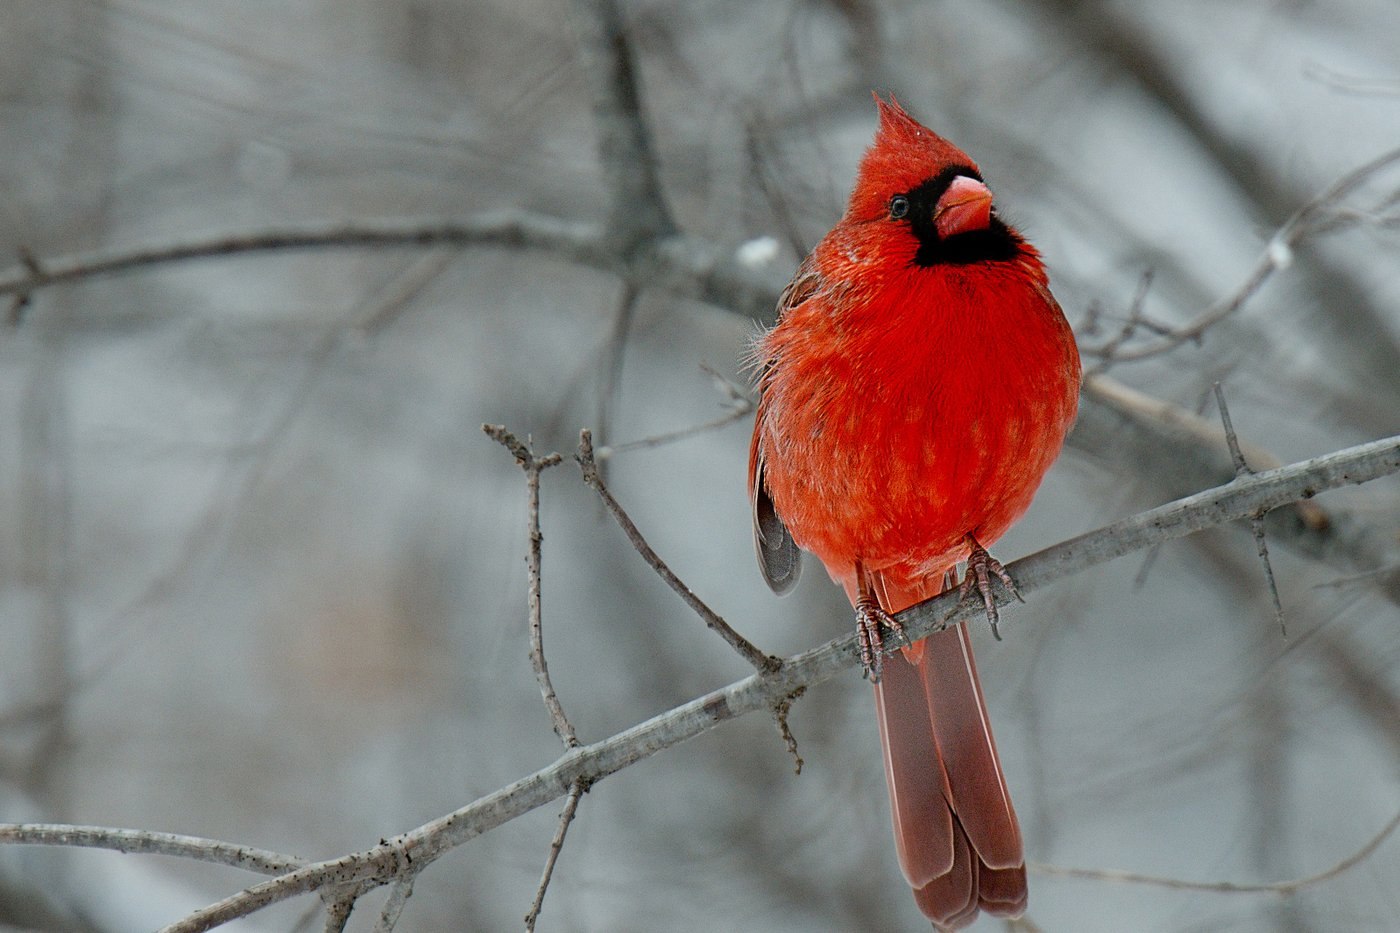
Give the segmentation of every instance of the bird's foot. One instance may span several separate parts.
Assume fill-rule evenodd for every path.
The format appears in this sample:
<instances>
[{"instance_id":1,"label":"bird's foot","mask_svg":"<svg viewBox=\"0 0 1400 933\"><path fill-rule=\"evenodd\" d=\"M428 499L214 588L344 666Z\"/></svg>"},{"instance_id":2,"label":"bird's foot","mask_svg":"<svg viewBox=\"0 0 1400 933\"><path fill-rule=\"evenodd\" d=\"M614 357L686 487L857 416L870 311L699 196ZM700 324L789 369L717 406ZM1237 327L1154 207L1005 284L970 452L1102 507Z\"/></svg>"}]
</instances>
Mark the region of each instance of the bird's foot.
<instances>
[{"instance_id":1,"label":"bird's foot","mask_svg":"<svg viewBox=\"0 0 1400 933\"><path fill-rule=\"evenodd\" d=\"M987 617L995 639L1002 640L998 628L999 614L993 590L993 576L1001 581L1004 586L1020 601L1024 600L1005 566L985 550L971 534L966 538L971 546L964 577L958 589L959 598L955 608L962 605L975 590L980 592Z\"/></svg>"},{"instance_id":2,"label":"bird's foot","mask_svg":"<svg viewBox=\"0 0 1400 933\"><path fill-rule=\"evenodd\" d=\"M882 672L884 656L895 648L886 649L884 629L888 629L897 639L906 645L910 644L903 625L893 616L880 607L873 595L862 594L856 604L856 622L859 650L865 677L875 684L879 681Z\"/></svg>"}]
</instances>

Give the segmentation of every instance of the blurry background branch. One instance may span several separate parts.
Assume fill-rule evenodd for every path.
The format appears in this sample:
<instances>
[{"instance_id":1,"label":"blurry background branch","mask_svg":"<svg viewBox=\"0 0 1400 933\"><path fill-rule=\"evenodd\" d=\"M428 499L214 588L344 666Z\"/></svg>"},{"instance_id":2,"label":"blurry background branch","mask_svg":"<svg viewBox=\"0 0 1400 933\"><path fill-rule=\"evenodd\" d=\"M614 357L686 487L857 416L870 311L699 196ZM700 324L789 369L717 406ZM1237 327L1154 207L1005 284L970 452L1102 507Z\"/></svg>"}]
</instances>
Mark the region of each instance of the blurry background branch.
<instances>
[{"instance_id":1,"label":"blurry background branch","mask_svg":"<svg viewBox=\"0 0 1400 933\"><path fill-rule=\"evenodd\" d=\"M869 90L888 90L978 158L1004 209L1046 254L1055 291L1091 350L1119 332L1124 353L1176 344L1089 382L1071 448L999 555L1004 559L1233 477L1225 435L1207 410L1212 383L1224 381L1245 457L1257 469L1393 433L1400 382L1394 176L1377 174L1339 200L1336 181L1394 150L1396 5L1348 0L1326 4L810 3L350 0L319 8L54 0L0 11L0 256L12 327L0 331L0 520L0 817L13 823L160 826L258 842L264 852L347 853L489 792L556 755L517 622L529 600L521 476L475 430L502 421L561 451L592 422L610 487L679 578L778 657L846 631L847 609L816 574L788 600L774 601L751 566L742 482L745 345L803 252L835 218L873 124ZM1202 880L1297 878L1344 857L1394 815L1400 685L1392 659L1400 586L1400 498L1390 482L1278 507L1265 521L1291 638L1279 639L1246 537L1213 529L1042 590L1006 642L981 655L983 683L1035 859ZM816 688L789 711L807 763L799 781L762 715L736 721L725 754L692 742L605 781L568 835L588 858L546 856L558 916L589 927L895 929L913 925L892 858L866 691ZM605 736L739 677L743 663L699 625L639 623L672 617L674 596L606 522L582 484L554 482L543 502L546 603L570 607L550 629L551 675L570 708ZM420 883L402 872L367 915L346 908L377 882L359 881L243 920L248 929L286 930L323 914L327 928L508 928L542 891L539 848L565 825L542 808L486 835ZM1395 913L1382 893L1400 855L1383 845L1351 871L1280 898L1187 898L1152 888L1040 877L1031 907L1045 929L1269 928L1388 927ZM227 892L227 877L196 862L8 845L0 859L0 924L58 930L151 929Z\"/></svg>"}]
</instances>

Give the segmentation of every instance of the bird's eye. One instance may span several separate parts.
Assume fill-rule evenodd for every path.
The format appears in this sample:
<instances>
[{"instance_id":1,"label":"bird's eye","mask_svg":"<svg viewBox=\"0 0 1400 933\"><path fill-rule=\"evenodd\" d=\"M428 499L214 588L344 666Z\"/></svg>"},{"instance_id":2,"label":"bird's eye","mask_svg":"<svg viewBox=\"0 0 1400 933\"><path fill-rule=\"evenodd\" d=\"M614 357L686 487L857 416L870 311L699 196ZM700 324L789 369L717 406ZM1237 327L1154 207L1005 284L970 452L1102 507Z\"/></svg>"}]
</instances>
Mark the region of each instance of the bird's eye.
<instances>
[{"instance_id":1,"label":"bird's eye","mask_svg":"<svg viewBox=\"0 0 1400 933\"><path fill-rule=\"evenodd\" d=\"M901 219L908 215L910 208L910 203L908 198L902 195L897 195L889 201L889 215L891 219Z\"/></svg>"}]
</instances>

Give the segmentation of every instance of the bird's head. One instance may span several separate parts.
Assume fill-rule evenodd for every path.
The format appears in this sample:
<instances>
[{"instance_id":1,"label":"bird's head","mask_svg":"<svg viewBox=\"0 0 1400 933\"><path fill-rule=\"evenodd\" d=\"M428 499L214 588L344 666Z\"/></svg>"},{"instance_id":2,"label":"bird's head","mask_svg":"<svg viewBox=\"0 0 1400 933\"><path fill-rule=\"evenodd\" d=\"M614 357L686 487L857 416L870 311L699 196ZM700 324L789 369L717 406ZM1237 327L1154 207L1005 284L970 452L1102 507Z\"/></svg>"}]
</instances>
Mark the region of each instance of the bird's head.
<instances>
[{"instance_id":1,"label":"bird's head","mask_svg":"<svg viewBox=\"0 0 1400 933\"><path fill-rule=\"evenodd\" d=\"M898 236L911 238L914 265L929 266L1015 259L1020 253L1022 238L996 216L992 195L975 163L962 150L913 119L892 96L888 102L875 95L881 121L875 139L862 160L845 217L847 223L888 223Z\"/></svg>"}]
</instances>

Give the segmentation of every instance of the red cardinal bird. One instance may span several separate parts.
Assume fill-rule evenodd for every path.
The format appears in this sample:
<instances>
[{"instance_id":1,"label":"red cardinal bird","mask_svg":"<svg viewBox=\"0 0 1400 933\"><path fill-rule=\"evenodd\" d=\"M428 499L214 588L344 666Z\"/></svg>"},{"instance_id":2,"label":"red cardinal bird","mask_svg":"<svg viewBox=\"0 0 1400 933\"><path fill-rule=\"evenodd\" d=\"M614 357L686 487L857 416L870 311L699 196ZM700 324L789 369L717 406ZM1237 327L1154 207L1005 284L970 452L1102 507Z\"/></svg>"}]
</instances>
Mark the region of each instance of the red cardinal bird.
<instances>
[{"instance_id":1,"label":"red cardinal bird","mask_svg":"<svg viewBox=\"0 0 1400 933\"><path fill-rule=\"evenodd\" d=\"M956 929L972 922L980 908L997 915L1020 915L1028 899L1022 842L992 737L967 630L962 624L887 655L885 641L904 637L894 614L945 589L959 562L968 561L962 593L980 590L995 630L994 576L1012 585L1003 567L984 551L1022 515L1059 450L1076 414L1081 368L1073 334L1053 296L1038 252L1000 218L974 161L913 119L895 101L876 98L881 126L862 162L845 215L806 258L780 299L778 324L756 344L761 398L750 452L749 484L760 565L772 589L783 593L797 581L800 548L815 553L854 604L862 658L874 687L899 860L921 910L941 929Z\"/></svg>"}]
</instances>

